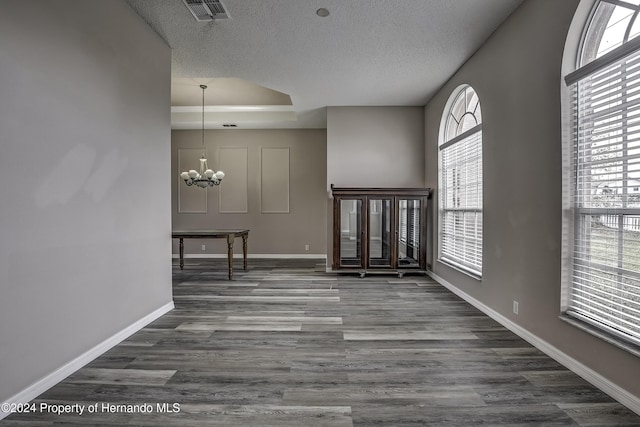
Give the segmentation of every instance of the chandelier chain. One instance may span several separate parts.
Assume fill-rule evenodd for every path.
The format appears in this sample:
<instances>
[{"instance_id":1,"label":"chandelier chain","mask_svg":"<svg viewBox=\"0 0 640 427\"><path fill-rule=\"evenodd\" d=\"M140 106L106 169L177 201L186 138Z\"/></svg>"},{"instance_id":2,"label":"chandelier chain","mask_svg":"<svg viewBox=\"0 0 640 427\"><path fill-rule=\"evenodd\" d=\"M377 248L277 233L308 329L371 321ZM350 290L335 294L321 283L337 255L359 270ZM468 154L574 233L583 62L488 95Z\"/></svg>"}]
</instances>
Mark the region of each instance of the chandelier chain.
<instances>
[{"instance_id":1,"label":"chandelier chain","mask_svg":"<svg viewBox=\"0 0 640 427\"><path fill-rule=\"evenodd\" d=\"M205 85L199 85L202 89L202 104L203 108L202 109L202 133L201 138L202 142L203 156L205 155L205 146L204 142L205 132L205 89L208 87Z\"/></svg>"}]
</instances>

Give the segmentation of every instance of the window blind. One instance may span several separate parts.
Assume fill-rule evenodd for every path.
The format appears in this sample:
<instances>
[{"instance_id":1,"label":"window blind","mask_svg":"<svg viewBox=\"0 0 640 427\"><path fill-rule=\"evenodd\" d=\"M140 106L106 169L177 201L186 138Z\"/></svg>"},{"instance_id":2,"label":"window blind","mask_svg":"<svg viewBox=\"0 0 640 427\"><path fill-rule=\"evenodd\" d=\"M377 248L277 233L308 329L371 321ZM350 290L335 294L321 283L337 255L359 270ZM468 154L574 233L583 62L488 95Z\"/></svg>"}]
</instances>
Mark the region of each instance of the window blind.
<instances>
[{"instance_id":1,"label":"window blind","mask_svg":"<svg viewBox=\"0 0 640 427\"><path fill-rule=\"evenodd\" d=\"M415 248L419 248L419 240L420 200L399 200L399 240L404 243Z\"/></svg>"},{"instance_id":2,"label":"window blind","mask_svg":"<svg viewBox=\"0 0 640 427\"><path fill-rule=\"evenodd\" d=\"M440 204L440 259L477 275L481 275L482 269L482 132L480 124L468 132L464 133L459 139L455 139L449 142L441 149Z\"/></svg>"},{"instance_id":3,"label":"window blind","mask_svg":"<svg viewBox=\"0 0 640 427\"><path fill-rule=\"evenodd\" d=\"M399 235L400 233L399 240L405 244L407 241L407 200L399 200Z\"/></svg>"},{"instance_id":4,"label":"window blind","mask_svg":"<svg viewBox=\"0 0 640 427\"><path fill-rule=\"evenodd\" d=\"M419 231L420 200L413 200L410 205L411 209L409 217L409 226L410 230L409 237L409 245L416 249L419 247Z\"/></svg>"},{"instance_id":5,"label":"window blind","mask_svg":"<svg viewBox=\"0 0 640 427\"><path fill-rule=\"evenodd\" d=\"M573 146L572 163L571 203L574 211L574 238L572 256L572 270L566 313L640 345L640 51L635 51L621 58L576 74L577 78L569 79L572 110L571 122Z\"/></svg>"}]
</instances>

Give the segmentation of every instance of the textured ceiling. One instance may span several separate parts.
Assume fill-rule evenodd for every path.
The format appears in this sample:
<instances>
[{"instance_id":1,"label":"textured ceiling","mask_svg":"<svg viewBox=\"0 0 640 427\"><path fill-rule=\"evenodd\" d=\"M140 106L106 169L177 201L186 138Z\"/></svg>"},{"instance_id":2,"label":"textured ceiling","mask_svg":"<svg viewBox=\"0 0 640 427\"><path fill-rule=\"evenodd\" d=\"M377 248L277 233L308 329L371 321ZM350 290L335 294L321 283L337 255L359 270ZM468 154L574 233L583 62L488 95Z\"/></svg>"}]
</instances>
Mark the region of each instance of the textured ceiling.
<instances>
[{"instance_id":1,"label":"textured ceiling","mask_svg":"<svg viewBox=\"0 0 640 427\"><path fill-rule=\"evenodd\" d=\"M222 0L231 18L205 23L197 22L181 0L126 0L173 49L172 74L174 78L193 78L194 82L213 78L230 77L243 79L290 96L298 119L287 124L276 122L272 127L326 127L326 106L422 106L475 51L523 0ZM316 15L316 9L327 8L331 14L323 19ZM201 95L192 101L195 106L201 105ZM258 127L271 127L262 122Z\"/></svg>"}]
</instances>

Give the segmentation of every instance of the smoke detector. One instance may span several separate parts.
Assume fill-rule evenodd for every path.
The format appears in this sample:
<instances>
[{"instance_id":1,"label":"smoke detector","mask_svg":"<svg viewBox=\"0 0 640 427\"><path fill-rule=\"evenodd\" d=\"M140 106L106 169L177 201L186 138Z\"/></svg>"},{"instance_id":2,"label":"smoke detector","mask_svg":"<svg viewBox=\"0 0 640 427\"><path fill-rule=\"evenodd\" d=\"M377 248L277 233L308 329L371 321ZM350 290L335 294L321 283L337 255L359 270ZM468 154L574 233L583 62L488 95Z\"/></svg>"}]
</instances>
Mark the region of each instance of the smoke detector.
<instances>
[{"instance_id":1,"label":"smoke detector","mask_svg":"<svg viewBox=\"0 0 640 427\"><path fill-rule=\"evenodd\" d=\"M216 19L228 19L229 15L224 6L220 0L183 0L184 3L198 22L203 22L212 21Z\"/></svg>"}]
</instances>

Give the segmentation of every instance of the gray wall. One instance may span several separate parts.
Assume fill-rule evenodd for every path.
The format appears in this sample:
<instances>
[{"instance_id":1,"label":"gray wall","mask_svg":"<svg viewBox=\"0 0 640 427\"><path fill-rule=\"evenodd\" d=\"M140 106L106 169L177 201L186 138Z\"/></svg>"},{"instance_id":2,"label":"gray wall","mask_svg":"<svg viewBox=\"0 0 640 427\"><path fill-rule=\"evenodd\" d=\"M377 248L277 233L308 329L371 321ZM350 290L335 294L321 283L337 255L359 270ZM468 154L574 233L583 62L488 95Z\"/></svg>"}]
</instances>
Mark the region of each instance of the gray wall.
<instances>
[{"instance_id":1,"label":"gray wall","mask_svg":"<svg viewBox=\"0 0 640 427\"><path fill-rule=\"evenodd\" d=\"M197 169L202 151L201 130L176 130L172 132L172 198L173 230L193 230L219 228L246 228L251 230L249 236L249 254L276 255L280 254L317 255L326 253L325 239L326 231L325 213L326 209L326 133L325 129L275 130L235 130L207 130L205 138L206 152L210 168L223 170L226 175L221 185L204 190L196 187L187 187L179 177L179 173L186 168ZM226 254L226 242L219 240L185 240L185 253L206 256L210 254ZM177 253L177 241L172 250ZM205 250L200 249L205 243Z\"/></svg>"},{"instance_id":2,"label":"gray wall","mask_svg":"<svg viewBox=\"0 0 640 427\"><path fill-rule=\"evenodd\" d=\"M527 0L494 34L488 41L451 79L428 104L426 112L426 177L428 186L437 187L438 132L444 107L452 91L462 83L470 84L479 94L483 115L484 225L483 279L477 281L438 262L434 263L433 271L460 289L562 351L635 395L640 397L640 365L637 358L560 320L562 219L562 141L560 88L563 50L568 29L578 0ZM512 300L519 301L519 316L512 314Z\"/></svg>"},{"instance_id":3,"label":"gray wall","mask_svg":"<svg viewBox=\"0 0 640 427\"><path fill-rule=\"evenodd\" d=\"M424 107L327 107L327 177L326 186L328 198L326 215L327 231L327 266L331 266L333 253L333 202L330 189L331 183L338 187L423 187L425 182Z\"/></svg>"},{"instance_id":4,"label":"gray wall","mask_svg":"<svg viewBox=\"0 0 640 427\"><path fill-rule=\"evenodd\" d=\"M332 183L338 187L419 187L424 185L424 107L327 107L327 191Z\"/></svg>"},{"instance_id":5,"label":"gray wall","mask_svg":"<svg viewBox=\"0 0 640 427\"><path fill-rule=\"evenodd\" d=\"M169 164L170 160L170 50L123 1L40 1L4 0L0 7L0 295L0 402L8 399L98 344L171 301Z\"/></svg>"}]
</instances>

